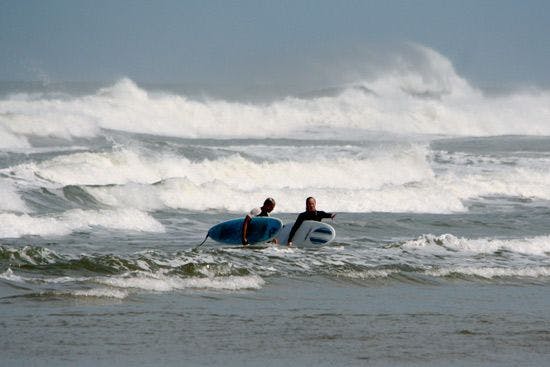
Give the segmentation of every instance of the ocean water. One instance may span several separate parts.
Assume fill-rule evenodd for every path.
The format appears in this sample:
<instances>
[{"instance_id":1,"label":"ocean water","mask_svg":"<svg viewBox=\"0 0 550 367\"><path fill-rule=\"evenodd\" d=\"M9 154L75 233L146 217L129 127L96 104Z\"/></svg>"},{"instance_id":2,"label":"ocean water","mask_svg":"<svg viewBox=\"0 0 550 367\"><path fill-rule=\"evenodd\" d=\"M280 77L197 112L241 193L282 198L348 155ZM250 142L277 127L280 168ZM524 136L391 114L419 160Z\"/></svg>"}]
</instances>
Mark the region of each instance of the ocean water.
<instances>
[{"instance_id":1,"label":"ocean water","mask_svg":"<svg viewBox=\"0 0 550 367\"><path fill-rule=\"evenodd\" d=\"M488 95L457 75L448 60L426 49L427 70L384 74L353 85L267 99L227 98L144 87L127 78L98 87L4 83L0 88L0 342L2 366L196 365L257 366L309 365L332 366L544 366L550 359L550 91L528 89ZM270 195L278 202L272 215L291 223L304 208L306 196L316 196L318 209L339 213L331 224L338 234L333 244L315 248L276 246L254 249L221 246L212 241L195 250L213 224L243 215Z\"/></svg>"}]
</instances>

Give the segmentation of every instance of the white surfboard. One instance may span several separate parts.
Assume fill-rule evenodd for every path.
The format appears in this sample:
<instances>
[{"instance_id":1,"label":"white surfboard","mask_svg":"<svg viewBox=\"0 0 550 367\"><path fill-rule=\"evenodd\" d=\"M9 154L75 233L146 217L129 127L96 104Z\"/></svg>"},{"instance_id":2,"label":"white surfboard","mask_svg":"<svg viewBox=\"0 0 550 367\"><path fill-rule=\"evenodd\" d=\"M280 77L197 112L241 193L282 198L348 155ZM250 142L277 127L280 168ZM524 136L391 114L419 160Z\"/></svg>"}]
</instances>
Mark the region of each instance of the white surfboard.
<instances>
[{"instance_id":1,"label":"white surfboard","mask_svg":"<svg viewBox=\"0 0 550 367\"><path fill-rule=\"evenodd\" d=\"M321 246L332 242L335 238L335 231L333 227L325 223L314 221L304 221L297 230L292 241L295 246ZM277 236L278 244L281 245L286 245L288 242L288 238L294 222L285 224Z\"/></svg>"}]
</instances>

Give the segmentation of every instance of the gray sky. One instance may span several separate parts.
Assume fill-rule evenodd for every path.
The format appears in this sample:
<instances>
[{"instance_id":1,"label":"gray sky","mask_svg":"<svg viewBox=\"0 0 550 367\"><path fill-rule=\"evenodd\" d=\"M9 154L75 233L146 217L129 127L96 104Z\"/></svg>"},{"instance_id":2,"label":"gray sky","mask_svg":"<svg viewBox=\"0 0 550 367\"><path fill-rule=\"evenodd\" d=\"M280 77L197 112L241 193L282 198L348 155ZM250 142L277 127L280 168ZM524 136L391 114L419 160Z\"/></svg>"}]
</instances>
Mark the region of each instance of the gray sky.
<instances>
[{"instance_id":1,"label":"gray sky","mask_svg":"<svg viewBox=\"0 0 550 367\"><path fill-rule=\"evenodd\" d=\"M109 81L125 76L140 82L207 83L238 83L245 84L309 82L317 78L328 83L335 83L327 76L354 69L369 69L369 65L383 63L384 55L408 42L418 43L434 49L450 59L460 75L480 86L550 85L550 1L465 0L449 1L328 1L322 0L300 1L186 1L172 0L156 1L0 0L0 80Z\"/></svg>"}]
</instances>

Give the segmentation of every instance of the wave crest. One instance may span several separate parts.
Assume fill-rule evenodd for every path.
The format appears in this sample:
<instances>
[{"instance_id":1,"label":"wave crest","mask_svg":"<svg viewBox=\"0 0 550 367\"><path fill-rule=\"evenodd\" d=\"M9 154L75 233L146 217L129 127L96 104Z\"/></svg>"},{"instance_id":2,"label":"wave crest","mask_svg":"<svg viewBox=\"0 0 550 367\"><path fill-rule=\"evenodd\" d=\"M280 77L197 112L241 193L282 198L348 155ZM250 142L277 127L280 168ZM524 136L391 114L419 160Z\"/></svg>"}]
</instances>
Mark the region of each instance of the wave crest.
<instances>
[{"instance_id":1,"label":"wave crest","mask_svg":"<svg viewBox=\"0 0 550 367\"><path fill-rule=\"evenodd\" d=\"M252 103L232 102L219 99L192 100L188 97L166 93L149 93L126 78L94 94L81 97L53 98L20 95L0 101L0 135L7 136L0 148L24 147L28 136L51 136L69 139L73 137L92 137L101 134L100 129L189 138L251 138L295 137L353 139L366 132L379 131L400 134L435 134L471 136L515 134L550 135L550 93L540 90L518 91L504 95L489 97L457 75L450 61L435 51L424 46L413 46L414 55L404 55L392 64L394 68L368 80L357 80L336 95L310 98L289 97L268 103Z\"/></svg>"},{"instance_id":2,"label":"wave crest","mask_svg":"<svg viewBox=\"0 0 550 367\"><path fill-rule=\"evenodd\" d=\"M163 232L165 227L159 222L148 214L135 209L103 210L94 211L90 210L73 209L68 211L57 217L38 217L25 214L20 215L8 213L0 213L0 237L7 238L16 238L28 235L47 236L64 236L78 230L88 230L94 226L99 226L113 230Z\"/></svg>"}]
</instances>

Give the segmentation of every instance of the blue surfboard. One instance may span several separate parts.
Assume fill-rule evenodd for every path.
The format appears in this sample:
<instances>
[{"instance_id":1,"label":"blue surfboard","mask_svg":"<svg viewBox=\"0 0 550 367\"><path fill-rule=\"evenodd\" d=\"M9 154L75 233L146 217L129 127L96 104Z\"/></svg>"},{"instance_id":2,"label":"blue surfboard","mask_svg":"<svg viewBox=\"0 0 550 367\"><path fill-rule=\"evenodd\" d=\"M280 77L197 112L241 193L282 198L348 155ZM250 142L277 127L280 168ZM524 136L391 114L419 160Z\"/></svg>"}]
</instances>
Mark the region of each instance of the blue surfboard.
<instances>
[{"instance_id":1,"label":"blue surfboard","mask_svg":"<svg viewBox=\"0 0 550 367\"><path fill-rule=\"evenodd\" d=\"M248 230L247 239L250 244L263 243L271 240L277 236L283 225L280 219L269 217L254 217L248 225ZM220 223L210 228L208 232L209 237L218 242L231 245L238 245L242 243L242 229L244 218L239 218Z\"/></svg>"}]
</instances>

